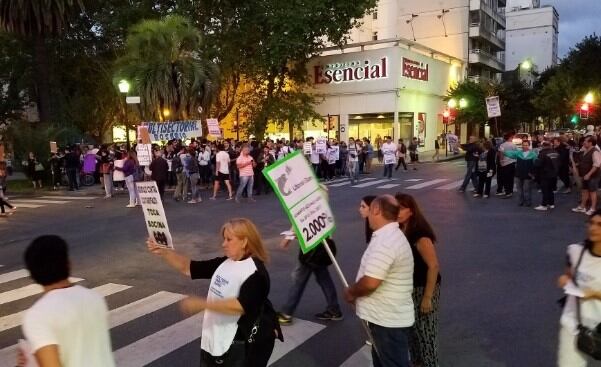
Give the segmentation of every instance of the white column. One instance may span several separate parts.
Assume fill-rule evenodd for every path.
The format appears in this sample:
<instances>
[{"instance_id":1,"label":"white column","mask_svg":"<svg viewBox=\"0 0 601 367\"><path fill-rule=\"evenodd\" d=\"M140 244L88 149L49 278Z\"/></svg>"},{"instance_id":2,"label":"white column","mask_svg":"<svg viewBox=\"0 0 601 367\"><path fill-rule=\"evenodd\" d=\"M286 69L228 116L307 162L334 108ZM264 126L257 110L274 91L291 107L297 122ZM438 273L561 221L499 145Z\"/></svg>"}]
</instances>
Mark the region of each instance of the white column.
<instances>
[{"instance_id":1,"label":"white column","mask_svg":"<svg viewBox=\"0 0 601 367\"><path fill-rule=\"evenodd\" d=\"M348 142L349 134L349 115L347 114L341 114L339 118L340 134L340 140L343 141Z\"/></svg>"},{"instance_id":2,"label":"white column","mask_svg":"<svg viewBox=\"0 0 601 367\"><path fill-rule=\"evenodd\" d=\"M400 136L400 126L398 109L396 106L395 108L393 120L393 142L397 143Z\"/></svg>"}]
</instances>

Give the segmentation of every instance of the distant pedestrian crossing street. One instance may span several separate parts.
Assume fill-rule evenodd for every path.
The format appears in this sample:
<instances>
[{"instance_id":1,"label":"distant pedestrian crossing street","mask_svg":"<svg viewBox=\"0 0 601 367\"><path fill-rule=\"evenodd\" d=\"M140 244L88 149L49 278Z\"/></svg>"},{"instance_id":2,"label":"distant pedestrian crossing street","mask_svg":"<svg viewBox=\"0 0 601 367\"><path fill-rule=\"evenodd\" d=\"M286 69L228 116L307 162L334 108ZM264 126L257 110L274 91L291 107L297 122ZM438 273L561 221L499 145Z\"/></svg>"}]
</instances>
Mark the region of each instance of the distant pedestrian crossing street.
<instances>
[{"instance_id":1,"label":"distant pedestrian crossing street","mask_svg":"<svg viewBox=\"0 0 601 367\"><path fill-rule=\"evenodd\" d=\"M203 320L203 313L188 317L182 315L180 320L158 330L152 326L154 321L169 313L179 313L175 305L186 297L186 295L165 291L159 291L146 296L140 296L126 304L110 309L109 314L109 326L112 338L119 341L116 333L128 335L127 324L139 319L144 321L144 334L138 339L125 345L113 345L113 349L116 365L120 367L139 367L151 364L161 364L161 359L192 343L200 348L200 338ZM26 309L14 310L20 300L30 303L42 293L42 287L36 284L23 284L29 275L25 268L0 273L0 367L11 367L15 365L17 350L17 340L14 336L22 337L19 329ZM326 325L296 318L293 324L283 327L285 342L277 342L269 364L273 364L325 329ZM134 287L125 284L108 283L89 287L106 298L124 296L129 299L127 293L133 291ZM369 354L364 347L348 357L342 366L355 367L371 365ZM85 278L72 277L70 282L87 286ZM0 264L0 269L5 270L4 266Z\"/></svg>"}]
</instances>

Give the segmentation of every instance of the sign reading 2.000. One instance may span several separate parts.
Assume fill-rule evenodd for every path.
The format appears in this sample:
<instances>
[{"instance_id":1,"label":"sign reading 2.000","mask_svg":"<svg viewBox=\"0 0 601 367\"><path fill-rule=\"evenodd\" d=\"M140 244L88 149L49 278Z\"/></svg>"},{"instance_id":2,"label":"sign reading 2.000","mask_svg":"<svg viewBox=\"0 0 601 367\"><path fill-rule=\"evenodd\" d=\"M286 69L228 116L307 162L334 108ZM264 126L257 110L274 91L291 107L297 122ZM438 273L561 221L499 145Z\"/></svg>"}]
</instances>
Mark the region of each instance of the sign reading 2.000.
<instances>
[{"instance_id":1,"label":"sign reading 2.000","mask_svg":"<svg viewBox=\"0 0 601 367\"><path fill-rule=\"evenodd\" d=\"M312 170L299 149L285 158L266 168L263 173L274 189L292 224L304 254L317 246L335 230L334 218L326 196Z\"/></svg>"}]
</instances>

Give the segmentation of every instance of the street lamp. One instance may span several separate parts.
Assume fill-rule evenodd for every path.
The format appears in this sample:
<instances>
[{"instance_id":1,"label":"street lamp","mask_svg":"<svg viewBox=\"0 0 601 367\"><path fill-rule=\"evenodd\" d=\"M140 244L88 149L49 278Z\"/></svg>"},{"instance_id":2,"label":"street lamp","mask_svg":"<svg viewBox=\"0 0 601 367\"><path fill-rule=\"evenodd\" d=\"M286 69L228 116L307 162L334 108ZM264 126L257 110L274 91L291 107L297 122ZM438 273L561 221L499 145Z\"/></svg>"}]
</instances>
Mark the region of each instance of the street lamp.
<instances>
[{"instance_id":1,"label":"street lamp","mask_svg":"<svg viewBox=\"0 0 601 367\"><path fill-rule=\"evenodd\" d=\"M532 62L528 60L524 60L520 65L521 69L528 71L532 69Z\"/></svg>"},{"instance_id":2,"label":"street lamp","mask_svg":"<svg viewBox=\"0 0 601 367\"><path fill-rule=\"evenodd\" d=\"M465 98L461 98L459 101L459 108L462 109L467 107L468 106L468 102Z\"/></svg>"},{"instance_id":3,"label":"street lamp","mask_svg":"<svg viewBox=\"0 0 601 367\"><path fill-rule=\"evenodd\" d=\"M453 98L451 98L448 102L447 104L449 108L453 109L457 107L457 100Z\"/></svg>"},{"instance_id":4,"label":"street lamp","mask_svg":"<svg viewBox=\"0 0 601 367\"><path fill-rule=\"evenodd\" d=\"M592 92L588 92L584 98L584 102L588 104L592 104L594 101L594 96Z\"/></svg>"},{"instance_id":5,"label":"street lamp","mask_svg":"<svg viewBox=\"0 0 601 367\"><path fill-rule=\"evenodd\" d=\"M163 112L163 116L164 118L168 118L170 115L170 110L168 108L164 108Z\"/></svg>"},{"instance_id":6,"label":"street lamp","mask_svg":"<svg viewBox=\"0 0 601 367\"><path fill-rule=\"evenodd\" d=\"M125 119L124 120L126 139L127 149L129 152L130 146L129 129L127 119L127 102L124 109L124 115ZM123 79L119 82L118 86L120 93L125 94L126 98L130 88L130 85L128 81L124 79Z\"/></svg>"}]
</instances>

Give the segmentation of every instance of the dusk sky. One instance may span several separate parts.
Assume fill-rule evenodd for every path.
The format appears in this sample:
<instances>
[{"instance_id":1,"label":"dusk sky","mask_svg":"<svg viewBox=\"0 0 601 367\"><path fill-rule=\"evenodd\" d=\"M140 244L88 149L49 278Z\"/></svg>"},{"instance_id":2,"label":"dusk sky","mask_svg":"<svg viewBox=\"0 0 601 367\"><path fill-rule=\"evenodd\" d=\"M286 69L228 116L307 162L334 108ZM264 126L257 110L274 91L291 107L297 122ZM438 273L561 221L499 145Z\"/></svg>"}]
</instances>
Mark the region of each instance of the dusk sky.
<instances>
[{"instance_id":1,"label":"dusk sky","mask_svg":"<svg viewBox=\"0 0 601 367\"><path fill-rule=\"evenodd\" d=\"M541 5L554 5L559 14L559 56L563 57L569 50L572 47L586 36L595 33L601 36L601 0L541 0Z\"/></svg>"}]
</instances>

